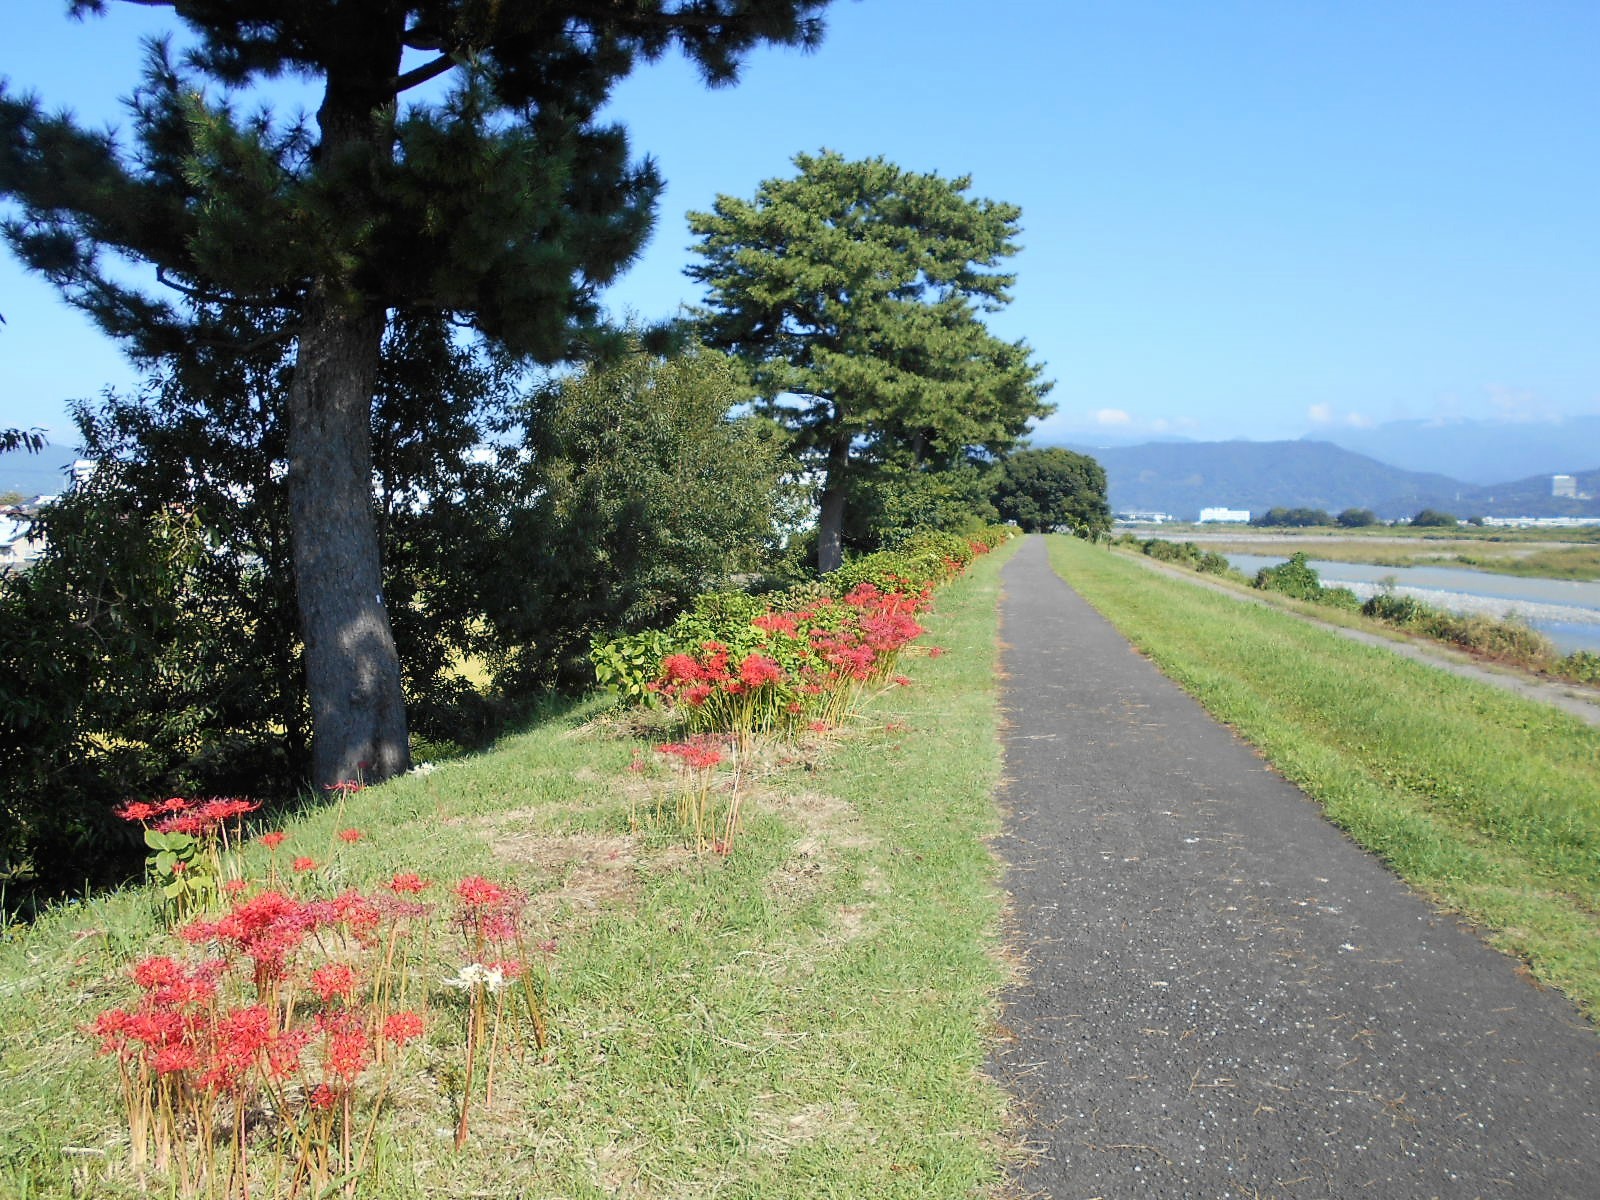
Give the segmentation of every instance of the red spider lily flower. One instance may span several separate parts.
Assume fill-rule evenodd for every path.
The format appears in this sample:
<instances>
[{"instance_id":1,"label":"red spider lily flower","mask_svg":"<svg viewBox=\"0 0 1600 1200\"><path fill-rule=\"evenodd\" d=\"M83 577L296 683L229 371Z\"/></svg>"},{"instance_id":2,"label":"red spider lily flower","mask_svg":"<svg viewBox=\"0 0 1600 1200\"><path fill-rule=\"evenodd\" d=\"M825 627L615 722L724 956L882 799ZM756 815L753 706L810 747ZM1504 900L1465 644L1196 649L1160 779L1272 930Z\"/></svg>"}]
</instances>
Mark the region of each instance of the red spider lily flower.
<instances>
[{"instance_id":1,"label":"red spider lily flower","mask_svg":"<svg viewBox=\"0 0 1600 1200\"><path fill-rule=\"evenodd\" d=\"M189 807L189 801L179 797L171 797L156 804L158 811L170 813L183 811Z\"/></svg>"},{"instance_id":2,"label":"red spider lily flower","mask_svg":"<svg viewBox=\"0 0 1600 1200\"><path fill-rule=\"evenodd\" d=\"M351 794L363 790L364 785L356 780L344 780L324 785L324 791L347 794Z\"/></svg>"},{"instance_id":3,"label":"red spider lily flower","mask_svg":"<svg viewBox=\"0 0 1600 1200\"><path fill-rule=\"evenodd\" d=\"M267 1049L267 1073L270 1078L277 1080L289 1078L298 1074L301 1067L301 1058L312 1037L311 1031L302 1028L281 1031Z\"/></svg>"},{"instance_id":4,"label":"red spider lily flower","mask_svg":"<svg viewBox=\"0 0 1600 1200\"><path fill-rule=\"evenodd\" d=\"M155 1074L166 1075L192 1070L199 1066L200 1060L198 1049L190 1043L181 1042L161 1047L153 1057L152 1064Z\"/></svg>"},{"instance_id":5,"label":"red spider lily flower","mask_svg":"<svg viewBox=\"0 0 1600 1200\"><path fill-rule=\"evenodd\" d=\"M702 683L691 687L684 697L687 703L694 707L698 707L702 705L713 695L715 690L712 685Z\"/></svg>"},{"instance_id":6,"label":"red spider lily flower","mask_svg":"<svg viewBox=\"0 0 1600 1200\"><path fill-rule=\"evenodd\" d=\"M910 686L912 682L910 678L904 675L895 675L892 680L895 685L903 687Z\"/></svg>"},{"instance_id":7,"label":"red spider lily flower","mask_svg":"<svg viewBox=\"0 0 1600 1200\"><path fill-rule=\"evenodd\" d=\"M222 821L236 818L255 811L261 807L261 802L235 797L221 797L206 802L199 811L211 820Z\"/></svg>"},{"instance_id":8,"label":"red spider lily flower","mask_svg":"<svg viewBox=\"0 0 1600 1200\"><path fill-rule=\"evenodd\" d=\"M674 653L663 658L661 666L660 681L665 684L674 684L680 682L692 682L701 678L701 668L692 656L684 653Z\"/></svg>"},{"instance_id":9,"label":"red spider lily flower","mask_svg":"<svg viewBox=\"0 0 1600 1200\"><path fill-rule=\"evenodd\" d=\"M337 1102L337 1095L326 1083L319 1083L308 1093L308 1104L312 1109L322 1111L331 1110Z\"/></svg>"},{"instance_id":10,"label":"red spider lily flower","mask_svg":"<svg viewBox=\"0 0 1600 1200\"><path fill-rule=\"evenodd\" d=\"M422 1016L414 1011L403 1011L388 1016L384 1021L382 1035L385 1040L398 1045L420 1036L425 1028Z\"/></svg>"},{"instance_id":11,"label":"red spider lily flower","mask_svg":"<svg viewBox=\"0 0 1600 1200\"><path fill-rule=\"evenodd\" d=\"M328 1070L343 1079L346 1084L352 1083L368 1065L371 1043L359 1014L346 1010L333 1013L324 1013L318 1017L318 1026L327 1035L324 1056Z\"/></svg>"},{"instance_id":12,"label":"red spider lily flower","mask_svg":"<svg viewBox=\"0 0 1600 1200\"><path fill-rule=\"evenodd\" d=\"M831 726L826 720L814 719L808 723L808 729L812 732L822 733L830 730Z\"/></svg>"},{"instance_id":13,"label":"red spider lily flower","mask_svg":"<svg viewBox=\"0 0 1600 1200\"><path fill-rule=\"evenodd\" d=\"M381 920L381 914L374 904L354 889L349 889L322 905L314 906L319 918L328 924L340 924L359 940L365 941L377 927Z\"/></svg>"},{"instance_id":14,"label":"red spider lily flower","mask_svg":"<svg viewBox=\"0 0 1600 1200\"><path fill-rule=\"evenodd\" d=\"M423 880L417 873L396 873L386 887L397 894L418 894L426 888L431 885L430 881Z\"/></svg>"},{"instance_id":15,"label":"red spider lily flower","mask_svg":"<svg viewBox=\"0 0 1600 1200\"><path fill-rule=\"evenodd\" d=\"M558 946L557 940L553 938L539 942L537 948L541 951L547 954L552 954L556 953Z\"/></svg>"},{"instance_id":16,"label":"red spider lily flower","mask_svg":"<svg viewBox=\"0 0 1600 1200\"><path fill-rule=\"evenodd\" d=\"M130 821L146 822L155 816L161 811L158 805L152 803L140 801L129 801L113 810L114 814L122 819Z\"/></svg>"},{"instance_id":17,"label":"red spider lily flower","mask_svg":"<svg viewBox=\"0 0 1600 1200\"><path fill-rule=\"evenodd\" d=\"M223 885L223 889L226 894L231 897L236 897L242 894L248 889L249 883L246 879L229 879Z\"/></svg>"},{"instance_id":18,"label":"red spider lily flower","mask_svg":"<svg viewBox=\"0 0 1600 1200\"><path fill-rule=\"evenodd\" d=\"M926 649L927 655L931 658L936 658L940 657L945 653L945 649L940 646L931 646Z\"/></svg>"},{"instance_id":19,"label":"red spider lily flower","mask_svg":"<svg viewBox=\"0 0 1600 1200\"><path fill-rule=\"evenodd\" d=\"M698 770L709 769L722 761L722 755L718 750L702 743L687 742L685 743L664 744L657 747L657 751L665 755L678 758L686 767Z\"/></svg>"},{"instance_id":20,"label":"red spider lily flower","mask_svg":"<svg viewBox=\"0 0 1600 1200\"><path fill-rule=\"evenodd\" d=\"M354 969L346 963L330 963L316 969L311 973L311 985L325 1004L337 999L344 1000L349 998L356 989L359 979Z\"/></svg>"},{"instance_id":21,"label":"red spider lily flower","mask_svg":"<svg viewBox=\"0 0 1600 1200\"><path fill-rule=\"evenodd\" d=\"M739 670L740 678L747 687L754 689L780 681L783 677L783 671L777 662L760 654L752 652L741 662Z\"/></svg>"},{"instance_id":22,"label":"red spider lily flower","mask_svg":"<svg viewBox=\"0 0 1600 1200\"><path fill-rule=\"evenodd\" d=\"M493 970L498 970L506 980L513 980L521 977L524 972L524 965L520 960L510 959L493 961L487 965Z\"/></svg>"},{"instance_id":23,"label":"red spider lily flower","mask_svg":"<svg viewBox=\"0 0 1600 1200\"><path fill-rule=\"evenodd\" d=\"M170 956L150 956L134 964L130 969L130 974L134 982L143 989L150 990L168 985L182 977L185 968Z\"/></svg>"},{"instance_id":24,"label":"red spider lily flower","mask_svg":"<svg viewBox=\"0 0 1600 1200\"><path fill-rule=\"evenodd\" d=\"M126 1010L114 1008L103 1011L97 1015L94 1022L85 1030L101 1038L100 1054L123 1053L128 1043L128 1032L132 1014Z\"/></svg>"},{"instance_id":25,"label":"red spider lily flower","mask_svg":"<svg viewBox=\"0 0 1600 1200\"><path fill-rule=\"evenodd\" d=\"M261 835L258 841L270 851L274 851L286 840L287 834L281 831L275 831Z\"/></svg>"},{"instance_id":26,"label":"red spider lily flower","mask_svg":"<svg viewBox=\"0 0 1600 1200\"><path fill-rule=\"evenodd\" d=\"M214 828L216 823L206 819L198 811L173 815L157 822L154 827L159 833L181 833L193 836L199 836Z\"/></svg>"},{"instance_id":27,"label":"red spider lily flower","mask_svg":"<svg viewBox=\"0 0 1600 1200\"><path fill-rule=\"evenodd\" d=\"M237 1092L243 1087L255 1062L270 1049L275 1039L275 1021L273 1013L266 1005L257 1004L223 1013L216 1021L211 1042L211 1052L204 1071L197 1082L202 1091Z\"/></svg>"},{"instance_id":28,"label":"red spider lily flower","mask_svg":"<svg viewBox=\"0 0 1600 1200\"><path fill-rule=\"evenodd\" d=\"M810 614L790 613L769 613L753 619L751 625L770 633L781 633L791 636L798 636L801 619L809 618Z\"/></svg>"},{"instance_id":29,"label":"red spider lily flower","mask_svg":"<svg viewBox=\"0 0 1600 1200\"><path fill-rule=\"evenodd\" d=\"M340 830L337 835L339 839L349 844L354 844L360 841L364 835L360 829L354 828L347 828L349 829Z\"/></svg>"},{"instance_id":30,"label":"red spider lily flower","mask_svg":"<svg viewBox=\"0 0 1600 1200\"><path fill-rule=\"evenodd\" d=\"M460 880L453 890L455 894L464 905L475 907L486 907L502 903L508 894L502 887L480 876L468 876Z\"/></svg>"},{"instance_id":31,"label":"red spider lily flower","mask_svg":"<svg viewBox=\"0 0 1600 1200\"><path fill-rule=\"evenodd\" d=\"M306 856L295 857L291 865L294 872L306 872L315 869L316 865L314 859Z\"/></svg>"}]
</instances>

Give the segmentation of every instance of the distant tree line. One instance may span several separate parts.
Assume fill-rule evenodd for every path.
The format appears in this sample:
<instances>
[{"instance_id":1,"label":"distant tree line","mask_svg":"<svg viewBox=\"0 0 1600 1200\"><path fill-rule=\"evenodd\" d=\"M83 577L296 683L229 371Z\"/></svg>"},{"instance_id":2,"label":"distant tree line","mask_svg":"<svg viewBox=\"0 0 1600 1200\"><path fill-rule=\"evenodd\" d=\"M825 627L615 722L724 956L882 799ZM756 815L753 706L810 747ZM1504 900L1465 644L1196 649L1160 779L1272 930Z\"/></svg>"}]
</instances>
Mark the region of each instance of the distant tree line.
<instances>
[{"instance_id":1,"label":"distant tree line","mask_svg":"<svg viewBox=\"0 0 1600 1200\"><path fill-rule=\"evenodd\" d=\"M1346 508L1335 516L1324 510L1301 507L1274 507L1250 519L1250 525L1258 527L1284 527L1291 528L1322 527L1365 528L1383 523L1372 510L1363 508ZM1404 523L1420 527L1454 527L1461 524L1453 514L1425 507ZM1468 518L1471 524L1483 524L1482 518Z\"/></svg>"}]
</instances>

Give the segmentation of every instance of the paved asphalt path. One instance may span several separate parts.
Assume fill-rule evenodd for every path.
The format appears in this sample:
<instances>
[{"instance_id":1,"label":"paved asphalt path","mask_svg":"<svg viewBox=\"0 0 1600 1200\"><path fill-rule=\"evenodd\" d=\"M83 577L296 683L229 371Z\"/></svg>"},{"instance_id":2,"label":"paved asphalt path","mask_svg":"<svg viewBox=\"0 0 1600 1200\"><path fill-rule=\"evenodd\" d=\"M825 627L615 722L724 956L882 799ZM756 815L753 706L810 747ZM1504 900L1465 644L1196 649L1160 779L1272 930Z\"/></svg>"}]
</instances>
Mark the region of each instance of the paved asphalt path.
<instances>
[{"instance_id":1,"label":"paved asphalt path","mask_svg":"<svg viewBox=\"0 0 1600 1200\"><path fill-rule=\"evenodd\" d=\"M1512 962L1419 899L1323 818L1317 808L1157 671L1048 568L1042 539L1030 537L1003 571L1007 831L1000 841L1025 979L1007 995L993 1071L1019 1098L1034 1159L1015 1176L1018 1194L1061 1200L1179 1197L1600 1199L1600 1036L1562 996L1533 986Z\"/></svg>"}]
</instances>

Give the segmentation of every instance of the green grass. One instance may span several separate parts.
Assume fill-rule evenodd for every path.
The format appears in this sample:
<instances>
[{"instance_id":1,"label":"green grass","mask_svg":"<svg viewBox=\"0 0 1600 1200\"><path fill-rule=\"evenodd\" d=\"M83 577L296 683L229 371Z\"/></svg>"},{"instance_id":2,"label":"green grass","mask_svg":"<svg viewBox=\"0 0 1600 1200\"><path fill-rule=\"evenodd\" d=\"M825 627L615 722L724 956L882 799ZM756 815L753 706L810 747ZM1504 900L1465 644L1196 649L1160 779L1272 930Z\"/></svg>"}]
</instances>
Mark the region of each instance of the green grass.
<instances>
[{"instance_id":1,"label":"green grass","mask_svg":"<svg viewBox=\"0 0 1600 1200\"><path fill-rule=\"evenodd\" d=\"M1483 926L1492 941L1527 962L1536 977L1565 991L1592 1015L1600 1012L1600 732L1562 712L1337 636L1282 612L1252 605L1061 538L1049 539L1055 568L1166 673L1263 751L1276 767L1322 804L1328 816L1425 894Z\"/></svg>"},{"instance_id":2,"label":"green grass","mask_svg":"<svg viewBox=\"0 0 1600 1200\"><path fill-rule=\"evenodd\" d=\"M292 822L285 848L325 861L328 886L369 886L402 869L444 880L477 871L533 892L534 936L557 938L549 992L552 1038L548 1061L512 1061L490 1107L475 1107L469 1146L453 1150L454 1106L445 1087L459 1059L459 1031L439 1025L398 1087L384 1127L383 1167L363 1180L359 1194L383 1198L486 1196L966 1197L998 1182L1006 1098L981 1072L1002 966L995 950L1001 895L986 840L998 827L991 796L1000 768L994 688L999 551L940 594L927 641L947 649L939 658L914 652L902 663L913 684L878 696L849 727L800 744L762 747L743 777L747 822L731 857L690 855L672 830L629 827L651 790L672 788L669 771L630 772L633 752L665 737L622 720L599 700L556 713L487 753L360 793ZM129 960L162 946L144 893L132 890L55 910L31 928L11 926L0 946L0 1195L130 1197L148 1193L126 1169L108 1065L78 1029L127 994L121 975ZM354 847L337 842L335 831L354 825L366 834Z\"/></svg>"},{"instance_id":3,"label":"green grass","mask_svg":"<svg viewBox=\"0 0 1600 1200\"><path fill-rule=\"evenodd\" d=\"M1388 527L1365 537L1341 530L1313 529L1263 529L1256 540L1208 540L1203 547L1226 554L1290 553L1301 548L1313 559L1394 567L1451 566L1509 575L1583 581L1600 579L1600 548L1592 544L1594 535L1583 529L1552 531L1496 531L1473 534L1408 531ZM1591 543L1547 545L1557 533L1566 541ZM1275 544L1260 538L1275 538Z\"/></svg>"}]
</instances>

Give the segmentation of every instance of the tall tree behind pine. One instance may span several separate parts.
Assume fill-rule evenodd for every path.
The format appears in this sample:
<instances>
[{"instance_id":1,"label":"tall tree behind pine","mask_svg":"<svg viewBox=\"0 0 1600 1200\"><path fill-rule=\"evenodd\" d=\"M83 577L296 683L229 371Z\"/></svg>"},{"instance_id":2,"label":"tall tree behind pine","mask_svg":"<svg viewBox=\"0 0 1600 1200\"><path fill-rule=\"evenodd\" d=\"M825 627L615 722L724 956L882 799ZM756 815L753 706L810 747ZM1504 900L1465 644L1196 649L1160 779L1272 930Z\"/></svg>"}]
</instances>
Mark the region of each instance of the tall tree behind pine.
<instances>
[{"instance_id":1,"label":"tall tree behind pine","mask_svg":"<svg viewBox=\"0 0 1600 1200\"><path fill-rule=\"evenodd\" d=\"M852 474L889 462L935 468L973 454L1003 454L1033 419L1051 411L1042 399L1050 387L1025 342L1007 342L989 333L980 316L1008 304L1014 277L996 268L1015 252L1020 208L966 196L971 179L908 172L880 158L854 162L827 151L795 157L796 177L763 181L753 201L719 195L712 211L689 214L702 262L686 272L708 288L707 304L696 315L703 339L751 361L769 412L790 427L800 460L821 478L817 568L826 573L840 565L846 499Z\"/></svg>"},{"instance_id":2,"label":"tall tree behind pine","mask_svg":"<svg viewBox=\"0 0 1600 1200\"><path fill-rule=\"evenodd\" d=\"M37 99L0 90L0 188L20 209L5 230L15 252L140 358L156 359L196 339L226 338L180 299L247 308L296 351L288 407L289 487L295 574L313 719L315 779L384 778L406 768L408 755L401 677L381 588L368 429L387 310L427 307L469 322L521 355L556 362L599 323L595 294L638 253L650 229L660 181L651 163L630 164L624 131L594 120L614 84L641 61L680 46L713 85L733 81L741 55L761 42L815 45L826 0L632 0L628 3L481 4L475 0L125 0L173 9L193 43L178 62L163 44L148 46L144 79L131 100L133 145L46 113ZM247 112L252 87L285 74L318 82L322 97L314 118L283 119L264 107ZM126 262L150 266L166 291L130 285ZM70 0L73 16L102 12L112 0Z\"/></svg>"}]
</instances>

